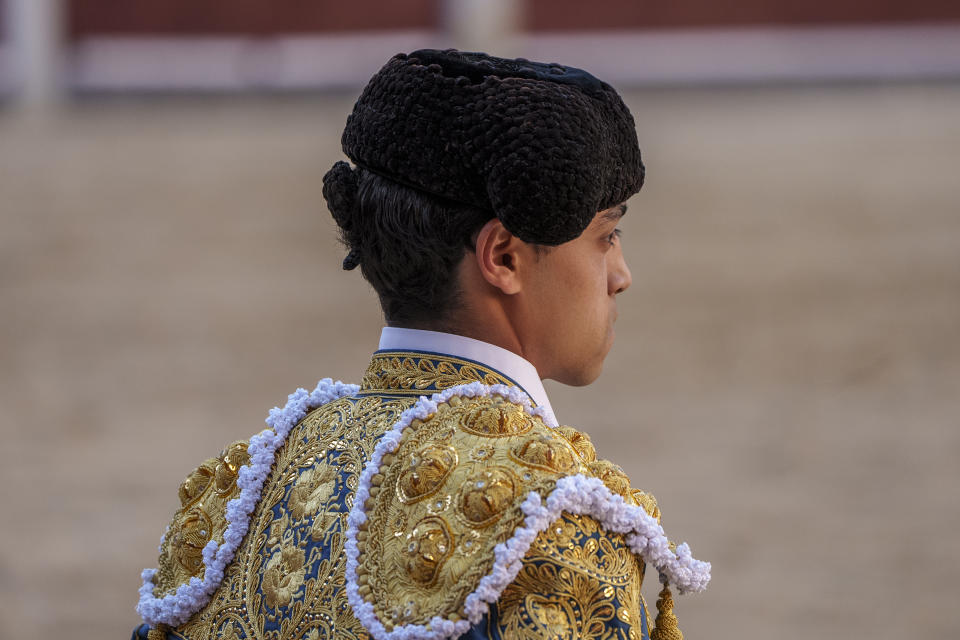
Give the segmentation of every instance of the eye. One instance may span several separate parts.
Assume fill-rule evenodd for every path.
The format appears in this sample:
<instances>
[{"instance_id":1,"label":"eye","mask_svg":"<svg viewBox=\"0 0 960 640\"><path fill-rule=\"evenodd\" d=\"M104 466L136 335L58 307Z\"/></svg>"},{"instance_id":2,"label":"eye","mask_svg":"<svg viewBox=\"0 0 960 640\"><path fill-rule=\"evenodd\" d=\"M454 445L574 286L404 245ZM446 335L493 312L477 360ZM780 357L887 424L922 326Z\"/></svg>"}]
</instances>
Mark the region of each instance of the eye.
<instances>
[{"instance_id":1,"label":"eye","mask_svg":"<svg viewBox=\"0 0 960 640\"><path fill-rule=\"evenodd\" d=\"M621 238L622 234L622 229L617 228L607 236L607 241L611 246L616 244L617 239Z\"/></svg>"}]
</instances>

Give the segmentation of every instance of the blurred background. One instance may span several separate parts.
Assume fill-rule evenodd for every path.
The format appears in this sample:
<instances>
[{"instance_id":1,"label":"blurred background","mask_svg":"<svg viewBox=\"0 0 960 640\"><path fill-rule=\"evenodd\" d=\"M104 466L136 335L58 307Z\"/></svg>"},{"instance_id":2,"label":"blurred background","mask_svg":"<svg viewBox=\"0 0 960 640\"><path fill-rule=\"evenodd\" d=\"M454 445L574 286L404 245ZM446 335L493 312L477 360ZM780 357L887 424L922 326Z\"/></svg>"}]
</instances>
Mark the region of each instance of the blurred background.
<instances>
[{"instance_id":1,"label":"blurred background","mask_svg":"<svg viewBox=\"0 0 960 640\"><path fill-rule=\"evenodd\" d=\"M383 324L373 293L356 272L343 272L334 226L321 196L321 176L341 155L338 136L364 81L395 52L449 46L582 66L620 88L635 117L649 176L622 226L634 286L621 297L618 341L599 382L585 389L548 386L560 420L591 432L600 453L622 464L636 484L659 497L668 533L714 564L714 579L706 594L680 598L676 610L687 638L960 638L960 507L960 4L946 0L837 0L656 3L624 0L415 0L334 2L326 0L0 0L0 397L3 463L0 467L0 638L125 639L134 625L139 572L156 563L156 545L177 503L177 485L192 468L226 444L258 432L269 408L324 376L358 382Z\"/></svg>"}]
</instances>

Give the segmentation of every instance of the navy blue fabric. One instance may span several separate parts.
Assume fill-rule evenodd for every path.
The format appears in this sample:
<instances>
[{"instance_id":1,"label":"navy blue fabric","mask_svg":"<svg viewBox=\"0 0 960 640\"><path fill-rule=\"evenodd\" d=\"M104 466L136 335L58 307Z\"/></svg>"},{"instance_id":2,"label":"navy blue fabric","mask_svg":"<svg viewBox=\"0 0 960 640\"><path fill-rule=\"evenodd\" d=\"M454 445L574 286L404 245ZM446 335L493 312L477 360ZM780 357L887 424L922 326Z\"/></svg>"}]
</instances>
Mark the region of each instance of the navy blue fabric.
<instances>
[{"instance_id":1,"label":"navy blue fabric","mask_svg":"<svg viewBox=\"0 0 960 640\"><path fill-rule=\"evenodd\" d=\"M131 640L147 640L148 635L147 635L151 628L149 624L141 624L133 630Z\"/></svg>"}]
</instances>

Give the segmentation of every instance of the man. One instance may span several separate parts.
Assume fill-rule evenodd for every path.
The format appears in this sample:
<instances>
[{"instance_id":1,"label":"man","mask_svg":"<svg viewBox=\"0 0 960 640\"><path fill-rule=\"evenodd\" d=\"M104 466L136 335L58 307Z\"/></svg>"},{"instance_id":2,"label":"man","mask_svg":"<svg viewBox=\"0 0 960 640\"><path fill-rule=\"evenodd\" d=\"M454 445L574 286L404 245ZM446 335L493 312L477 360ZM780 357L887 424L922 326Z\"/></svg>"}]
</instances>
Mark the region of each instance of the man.
<instances>
[{"instance_id":1,"label":"man","mask_svg":"<svg viewBox=\"0 0 960 640\"><path fill-rule=\"evenodd\" d=\"M640 590L646 564L653 564L666 584L696 592L709 581L709 566L665 538L654 498L634 488L618 466L599 458L585 433L558 425L540 379L582 386L595 380L612 345L617 296L631 285L616 226L644 176L632 118L615 90L580 69L450 51L424 50L394 57L368 84L347 121L342 147L355 166L339 161L324 178L324 195L349 250L343 268L359 267L377 292L388 324L359 387L323 380L311 395L301 389L267 419L271 428L205 462L180 485L181 506L161 542L159 568L145 571L138 610L146 622L133 635L143 638L558 638L648 638L648 618ZM681 638L671 611L672 594L665 585L652 638Z\"/></svg>"}]
</instances>

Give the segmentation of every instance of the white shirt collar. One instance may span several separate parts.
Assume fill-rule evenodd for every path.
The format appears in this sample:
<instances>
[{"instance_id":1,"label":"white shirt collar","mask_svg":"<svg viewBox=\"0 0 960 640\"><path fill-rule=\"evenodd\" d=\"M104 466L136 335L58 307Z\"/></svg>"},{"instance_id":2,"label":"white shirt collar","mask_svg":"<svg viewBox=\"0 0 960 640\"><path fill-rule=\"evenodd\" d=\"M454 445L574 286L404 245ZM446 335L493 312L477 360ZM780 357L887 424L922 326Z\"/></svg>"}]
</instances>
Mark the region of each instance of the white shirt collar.
<instances>
[{"instance_id":1,"label":"white shirt collar","mask_svg":"<svg viewBox=\"0 0 960 640\"><path fill-rule=\"evenodd\" d=\"M469 359L496 370L515 381L530 396L537 406L543 408L550 417L554 416L548 397L535 367L529 361L510 351L486 342L454 334L423 330L392 327L383 327L379 344L379 350L403 350L422 351L449 355Z\"/></svg>"}]
</instances>

